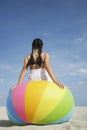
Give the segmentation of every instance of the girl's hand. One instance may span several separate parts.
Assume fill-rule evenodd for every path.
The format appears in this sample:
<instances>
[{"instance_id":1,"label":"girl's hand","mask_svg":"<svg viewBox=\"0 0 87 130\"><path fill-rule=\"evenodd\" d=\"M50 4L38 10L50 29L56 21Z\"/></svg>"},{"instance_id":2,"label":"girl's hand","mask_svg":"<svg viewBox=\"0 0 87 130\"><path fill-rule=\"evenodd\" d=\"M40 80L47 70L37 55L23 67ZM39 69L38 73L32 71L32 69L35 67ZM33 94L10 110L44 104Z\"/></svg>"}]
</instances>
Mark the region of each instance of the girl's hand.
<instances>
[{"instance_id":1,"label":"girl's hand","mask_svg":"<svg viewBox=\"0 0 87 130\"><path fill-rule=\"evenodd\" d=\"M64 85L58 82L54 82L62 89L64 89Z\"/></svg>"},{"instance_id":2,"label":"girl's hand","mask_svg":"<svg viewBox=\"0 0 87 130\"><path fill-rule=\"evenodd\" d=\"M9 93L13 91L12 90L16 87L14 86L9 89Z\"/></svg>"}]
</instances>

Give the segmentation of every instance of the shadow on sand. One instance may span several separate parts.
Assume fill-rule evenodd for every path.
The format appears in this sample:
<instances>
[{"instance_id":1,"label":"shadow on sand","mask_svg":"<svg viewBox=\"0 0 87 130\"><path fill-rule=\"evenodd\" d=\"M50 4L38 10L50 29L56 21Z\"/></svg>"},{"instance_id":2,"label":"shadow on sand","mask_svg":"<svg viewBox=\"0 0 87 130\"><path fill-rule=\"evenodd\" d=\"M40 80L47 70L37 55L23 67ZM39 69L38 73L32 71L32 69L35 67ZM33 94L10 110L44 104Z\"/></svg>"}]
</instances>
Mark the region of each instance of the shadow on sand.
<instances>
[{"instance_id":1,"label":"shadow on sand","mask_svg":"<svg viewBox=\"0 0 87 130\"><path fill-rule=\"evenodd\" d=\"M14 124L8 120L0 120L0 127L7 127L14 126Z\"/></svg>"},{"instance_id":2,"label":"shadow on sand","mask_svg":"<svg viewBox=\"0 0 87 130\"><path fill-rule=\"evenodd\" d=\"M18 126L22 126L31 125L33 125L29 123L27 124L23 124L19 125L11 122L8 120L0 120L0 127L5 127Z\"/></svg>"}]
</instances>

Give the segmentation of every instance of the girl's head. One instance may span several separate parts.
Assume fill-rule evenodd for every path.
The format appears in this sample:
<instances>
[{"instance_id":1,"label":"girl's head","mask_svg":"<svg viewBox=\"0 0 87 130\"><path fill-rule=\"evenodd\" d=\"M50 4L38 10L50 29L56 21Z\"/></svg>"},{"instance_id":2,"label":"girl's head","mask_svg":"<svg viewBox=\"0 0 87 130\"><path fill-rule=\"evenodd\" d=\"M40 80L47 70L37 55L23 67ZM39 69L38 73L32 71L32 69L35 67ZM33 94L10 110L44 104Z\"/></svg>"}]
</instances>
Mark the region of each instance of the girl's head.
<instances>
[{"instance_id":1,"label":"girl's head","mask_svg":"<svg viewBox=\"0 0 87 130\"><path fill-rule=\"evenodd\" d=\"M37 38L33 40L32 45L32 54L31 52L30 58L28 62L27 67L30 65L34 65L35 64L39 66L41 66L43 62L41 56L43 44L43 41L41 39ZM38 57L37 57L36 61L34 61L33 52L36 51L36 49L38 53Z\"/></svg>"},{"instance_id":2,"label":"girl's head","mask_svg":"<svg viewBox=\"0 0 87 130\"><path fill-rule=\"evenodd\" d=\"M32 53L34 49L35 50L38 49L38 53L41 53L42 52L43 42L41 39L37 38L33 40L32 45Z\"/></svg>"}]
</instances>

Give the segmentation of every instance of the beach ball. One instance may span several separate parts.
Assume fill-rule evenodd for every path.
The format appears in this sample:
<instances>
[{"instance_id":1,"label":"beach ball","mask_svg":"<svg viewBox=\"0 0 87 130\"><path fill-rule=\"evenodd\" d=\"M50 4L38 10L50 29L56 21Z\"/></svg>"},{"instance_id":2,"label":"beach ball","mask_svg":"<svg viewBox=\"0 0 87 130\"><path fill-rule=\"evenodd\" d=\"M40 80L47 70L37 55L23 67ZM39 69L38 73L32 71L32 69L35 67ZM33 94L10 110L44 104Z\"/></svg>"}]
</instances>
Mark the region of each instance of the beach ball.
<instances>
[{"instance_id":1,"label":"beach ball","mask_svg":"<svg viewBox=\"0 0 87 130\"><path fill-rule=\"evenodd\" d=\"M20 85L15 87L9 94L7 98L6 105L7 110L7 114L9 118L10 121L16 124L22 125L27 124L51 124L62 123L69 120L71 117L73 113L74 109L74 99L72 94L70 90L66 87L64 87L64 89L59 88L55 83L46 81L30 81L32 82L27 82L23 83Z\"/></svg>"}]
</instances>

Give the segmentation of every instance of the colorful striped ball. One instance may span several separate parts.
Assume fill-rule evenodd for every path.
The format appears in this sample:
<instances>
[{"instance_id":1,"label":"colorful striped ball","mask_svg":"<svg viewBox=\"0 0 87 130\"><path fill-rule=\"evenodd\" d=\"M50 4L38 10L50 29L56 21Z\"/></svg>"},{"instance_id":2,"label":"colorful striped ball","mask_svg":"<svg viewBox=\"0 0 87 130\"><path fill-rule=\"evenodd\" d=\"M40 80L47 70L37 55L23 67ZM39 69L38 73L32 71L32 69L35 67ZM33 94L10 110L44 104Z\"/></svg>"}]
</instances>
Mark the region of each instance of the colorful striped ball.
<instances>
[{"instance_id":1,"label":"colorful striped ball","mask_svg":"<svg viewBox=\"0 0 87 130\"><path fill-rule=\"evenodd\" d=\"M8 94L6 105L7 110L7 114L11 122L21 125L26 124L48 124L61 123L69 120L71 117L74 110L74 99L72 94L68 88L66 87L64 87L64 89L59 88L56 84L51 82L45 81L31 81L33 82L24 83L14 88L12 92Z\"/></svg>"}]
</instances>

